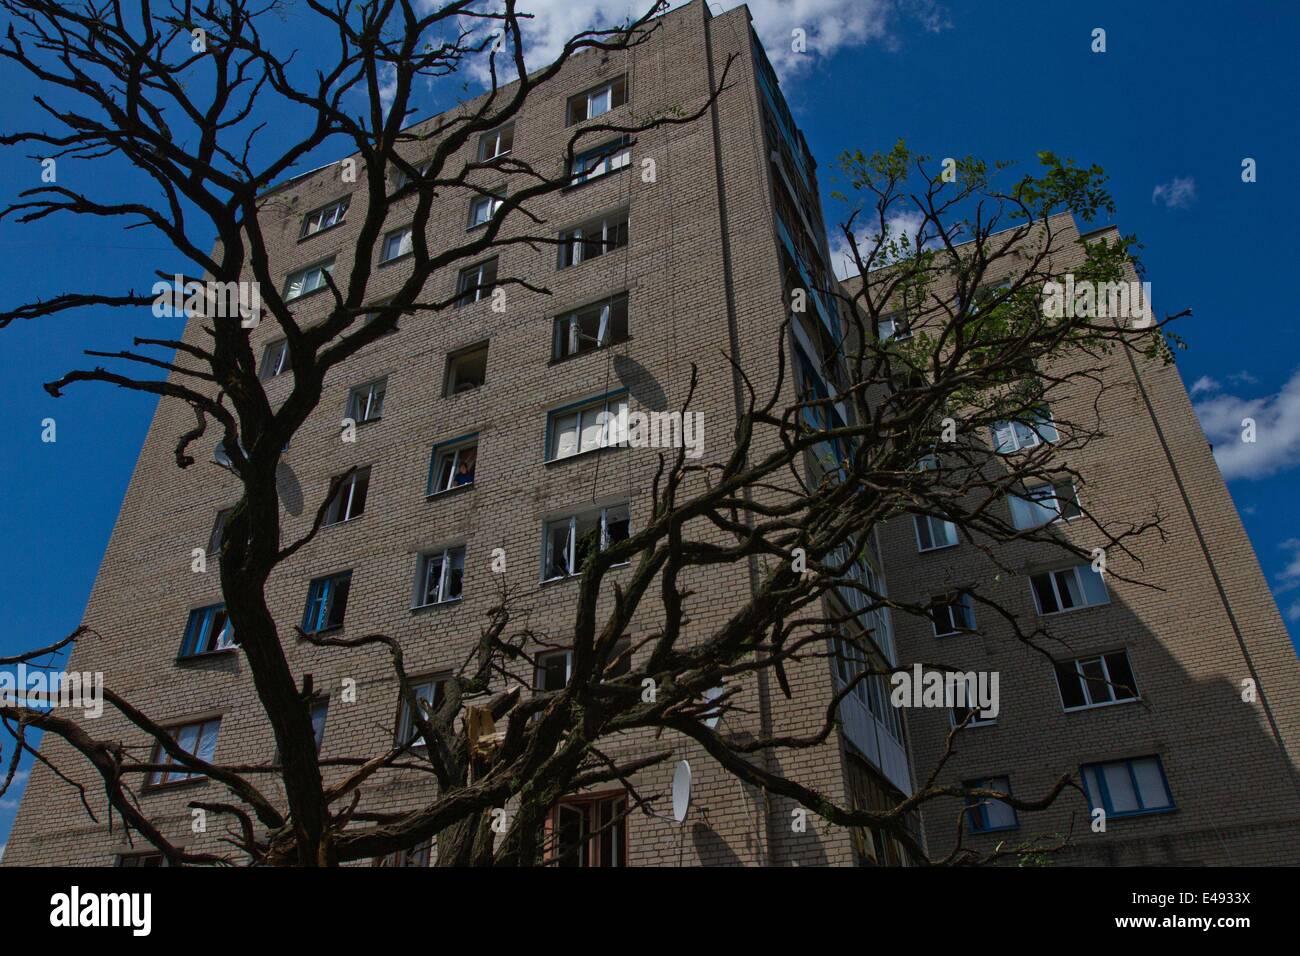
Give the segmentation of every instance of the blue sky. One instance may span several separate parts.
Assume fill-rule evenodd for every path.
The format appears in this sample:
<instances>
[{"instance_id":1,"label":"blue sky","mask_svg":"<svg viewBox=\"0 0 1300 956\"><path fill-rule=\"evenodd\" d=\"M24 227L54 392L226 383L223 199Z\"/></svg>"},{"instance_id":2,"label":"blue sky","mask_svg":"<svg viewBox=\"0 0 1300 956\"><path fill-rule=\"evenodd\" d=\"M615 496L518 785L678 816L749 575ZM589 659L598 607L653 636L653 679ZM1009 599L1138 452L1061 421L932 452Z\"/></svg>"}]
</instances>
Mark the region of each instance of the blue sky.
<instances>
[{"instance_id":1,"label":"blue sky","mask_svg":"<svg viewBox=\"0 0 1300 956\"><path fill-rule=\"evenodd\" d=\"M911 147L938 156L971 154L1029 164L1042 148L1102 166L1110 174L1121 230L1139 235L1158 312L1195 311L1179 330L1190 346L1178 363L1219 452L1234 499L1295 639L1300 636L1300 349L1295 346L1296 292L1258 248L1289 245L1300 204L1288 167L1300 148L1294 115L1300 92L1294 49L1300 18L1298 5L1257 2L1226 9L1210 2L1074 4L1003 0L995 4L888 3L881 0L760 0L750 5L798 120L819 163L828 223L838 222L844 210L829 197L835 156L844 148L883 149L903 137ZM126 348L133 333L166 335L177 330L153 319L146 333L123 316L92 311L0 329L0 368L7 391L0 431L8 467L8 507L0 511L0 655L51 642L76 628L152 414L153 400L104 386L75 386L56 402L40 386L82 363L80 348ZM4 307L74 287L148 287L154 271L184 264L143 232L123 233L111 224L49 221L31 227L0 222L0 300ZM537 0L536 38L543 48L583 25L584 4ZM8 129L38 123L29 79L4 65ZM14 150L0 151L0 177L7 201L36 182L40 167ZM291 12L282 32L306 51L312 48L301 13ZM96 169L94 188L112 199L125 194L113 170ZM1247 413L1259 422L1258 442L1247 448L1236 441L1237 425ZM0 797L0 845L5 840L19 794ZM807 54L785 53L795 27L808 33ZM629 12L628 0L596 5L609 21ZM1241 182L1242 158L1257 160L1258 182ZM57 442L41 442L42 419L57 422ZM1107 52L1092 53L1091 33L1105 28ZM426 113L452 105L429 96Z\"/></svg>"}]
</instances>

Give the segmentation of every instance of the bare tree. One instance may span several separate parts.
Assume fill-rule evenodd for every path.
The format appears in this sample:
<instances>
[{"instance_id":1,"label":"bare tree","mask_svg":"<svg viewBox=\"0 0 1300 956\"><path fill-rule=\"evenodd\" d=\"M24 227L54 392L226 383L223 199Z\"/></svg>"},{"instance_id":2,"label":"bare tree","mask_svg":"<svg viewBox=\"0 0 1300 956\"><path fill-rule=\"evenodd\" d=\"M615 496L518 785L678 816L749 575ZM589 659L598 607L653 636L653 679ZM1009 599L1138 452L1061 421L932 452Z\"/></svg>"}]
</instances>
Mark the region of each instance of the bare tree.
<instances>
[{"instance_id":1,"label":"bare tree","mask_svg":"<svg viewBox=\"0 0 1300 956\"><path fill-rule=\"evenodd\" d=\"M775 767L771 755L821 746L836 732L839 703L862 683L912 666L885 662L867 626L884 613L931 616L935 605L898 603L861 573L875 526L898 513L942 516L996 560L996 543L1014 539L1080 552L1053 529L1017 530L989 506L1026 483L1064 475L1051 450L1085 447L1102 433L1097 422L1056 422L1057 442L1009 459L980 439L998 421L1028 421L1055 389L1106 388L1096 369L1116 349L1151 359L1166 349L1162 328L1043 314L1040 296L1068 255L1073 273L1103 282L1122 275L1132 261L1127 241L1062 249L1053 229L1054 214L1092 215L1108 205L1100 172L1045 158L1044 172L999 187L997 175L969 160L954 186L905 151L843 158L854 192L876 221L865 240L858 212L843 227L861 282L790 291L834 299L851 329L816 375L786 367L786 327L772 344L781 370L774 390L761 396L738 366L749 395L725 464L693 464L683 450L659 460L648 521L620 540L583 541L568 683L562 690L524 693L549 636L516 622L517 596L504 591L474 651L436 699L424 700L405 671L402 644L388 635L299 635L331 653L386 651L415 734L375 753L319 759L308 710L312 692L288 664L265 592L275 570L316 536L331 502L321 501L307 535L284 545L276 473L284 448L318 405L325 376L409 316L435 316L456 300L426 298L430 275L509 243L555 244L553 233L503 238L503 221L540 223L529 205L573 181L510 156L476 163L456 159L478 136L507 122L579 52L632 50L654 33L659 5L622 29L580 33L542 70L529 70L515 0L492 12L466 1L429 8L409 0L308 4L338 34L338 56L309 83L262 41L257 25L269 13L239 0L127 12L116 2L68 5L40 0L0 0L13 21L0 53L61 96L38 101L56 130L6 133L0 144L39 149L41 158L123 160L157 189L157 202L109 203L56 183L24 191L0 216L29 222L62 213L119 218L129 226L156 230L212 281L259 283L267 312L286 338L293 391L274 407L264 390L243 322L214 320L202 326L204 344L136 337L132 346L174 350L171 360L130 350L87 354L167 374L164 380L97 368L70 372L46 387L55 397L74 382L103 382L189 405L196 425L176 441L177 466L193 464L188 449L214 424L243 492L222 537L219 576L228 611L281 757L271 765L219 765L185 751L157 721L109 689L104 699L171 761L226 788L228 799L190 804L232 819L231 854L192 853L168 840L138 803L135 782L167 766L41 707L4 703L0 715L15 740L4 793L32 728L64 738L101 776L110 808L173 863L329 865L405 852L434 839L440 865L532 864L555 859L543 821L559 797L613 781L628 788L631 809L648 809L660 795L638 793L635 775L672 757L671 739L689 738L738 779L798 803L835 825L883 829L914 845L908 820L937 798L999 799L1024 812L1048 807L1073 781L1068 774L1035 799L938 783L945 756L908 798L886 811L841 806ZM365 184L351 271L322 277L332 301L324 320L302 327L276 286L265 231L274 186L315 150L343 142L352 152ZM770 675L789 696L788 669L826 659L866 661L828 697L821 726L812 734L729 734L709 718L738 710L746 686ZM439 192L478 186L486 168L510 183L488 226L444 250L430 250L426 227ZM367 288L390 201L414 195L411 265L399 292L374 315ZM490 90L464 108L405 129L415 83L454 75L477 55L489 58ZM753 590L723 625L706 630L689 619L690 579L704 568L751 566ZM0 312L0 326L86 307L149 307L153 295L92 289ZM726 69L706 102L624 124L584 124L569 140L567 160L587 141L697 121L726 84ZM419 809L401 814L369 810L362 789L382 773L435 782ZM309 134L272 150L259 142L261 96L305 110ZM1046 634L973 585L963 591L998 616L1012 638L1045 648ZM1158 521L1110 529L1088 514L1115 550L1158 528ZM631 756L611 754L608 742L634 734L652 740L664 741ZM903 314L914 326L907 342L880 335L882 317ZM626 640L634 617L650 614L663 624L634 647ZM923 224L907 237L890 226L906 203ZM492 828L493 809L515 807L503 834ZM944 442L944 419L960 422L960 438ZM496 282L544 291L509 275ZM973 859L960 845L950 862ZM199 244L215 231L215 252ZM407 181L390 192L394 170Z\"/></svg>"}]
</instances>

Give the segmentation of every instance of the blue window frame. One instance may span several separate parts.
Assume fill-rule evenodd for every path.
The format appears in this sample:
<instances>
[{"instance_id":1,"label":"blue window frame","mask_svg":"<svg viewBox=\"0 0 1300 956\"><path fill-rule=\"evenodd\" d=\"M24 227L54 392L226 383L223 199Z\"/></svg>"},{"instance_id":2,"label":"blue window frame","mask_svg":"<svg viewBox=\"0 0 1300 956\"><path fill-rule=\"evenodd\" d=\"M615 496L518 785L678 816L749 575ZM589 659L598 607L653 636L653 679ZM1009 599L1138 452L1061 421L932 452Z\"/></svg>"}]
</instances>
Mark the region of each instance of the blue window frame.
<instances>
[{"instance_id":1,"label":"blue window frame","mask_svg":"<svg viewBox=\"0 0 1300 956\"><path fill-rule=\"evenodd\" d=\"M351 570L314 580L310 584L307 603L302 627L305 632L316 633L339 627L343 624L352 574Z\"/></svg>"},{"instance_id":2,"label":"blue window frame","mask_svg":"<svg viewBox=\"0 0 1300 956\"><path fill-rule=\"evenodd\" d=\"M1016 829L1020 825L1015 809L1002 801L994 799L967 797L967 811L971 833L985 833ZM996 790L1007 794L1011 793L1008 777L1002 776L967 781L962 785L967 788Z\"/></svg>"},{"instance_id":3,"label":"blue window frame","mask_svg":"<svg viewBox=\"0 0 1300 956\"><path fill-rule=\"evenodd\" d=\"M1091 809L1103 808L1108 817L1123 817L1168 812L1176 809L1159 756L1152 755L1143 757L1084 765L1080 769Z\"/></svg>"},{"instance_id":4,"label":"blue window frame","mask_svg":"<svg viewBox=\"0 0 1300 956\"><path fill-rule=\"evenodd\" d=\"M234 648L233 632L224 603L191 610L188 620L179 657L188 658Z\"/></svg>"}]
</instances>

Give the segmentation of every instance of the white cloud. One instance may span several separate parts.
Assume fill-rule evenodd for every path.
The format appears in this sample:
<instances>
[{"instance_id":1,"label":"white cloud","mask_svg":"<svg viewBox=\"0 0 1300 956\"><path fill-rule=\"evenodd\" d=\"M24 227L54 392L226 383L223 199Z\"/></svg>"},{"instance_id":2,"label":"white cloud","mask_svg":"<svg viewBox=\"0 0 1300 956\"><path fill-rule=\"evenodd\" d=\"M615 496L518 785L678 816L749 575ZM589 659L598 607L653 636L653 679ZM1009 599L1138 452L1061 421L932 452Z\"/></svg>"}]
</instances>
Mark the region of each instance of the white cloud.
<instances>
[{"instance_id":1,"label":"white cloud","mask_svg":"<svg viewBox=\"0 0 1300 956\"><path fill-rule=\"evenodd\" d=\"M1219 383L1214 379L1209 376L1202 376L1193 384L1190 390L1190 395L1194 398L1203 393L1210 393L1218 391L1220 387Z\"/></svg>"},{"instance_id":2,"label":"white cloud","mask_svg":"<svg viewBox=\"0 0 1300 956\"><path fill-rule=\"evenodd\" d=\"M901 237L907 236L908 249L914 251L918 232L925 220L919 210L905 210L886 217L885 227L887 238L894 241L901 241ZM830 253L832 267L838 279L844 279L855 274L857 270L848 240L841 229L835 228L830 235ZM875 218L869 227L859 228L855 233L859 254L865 259L879 236L878 212L868 210ZM934 238L927 236L924 245L933 245ZM888 261L880 261L877 266L887 265Z\"/></svg>"},{"instance_id":3,"label":"white cloud","mask_svg":"<svg viewBox=\"0 0 1300 956\"><path fill-rule=\"evenodd\" d=\"M927 31L937 32L951 27L945 7L933 0L747 0L755 28L775 68L784 78L811 68L817 62L843 50L877 42L893 48L897 43L896 27L904 18L913 20ZM570 0L520 0L519 11L535 15L531 21L521 21L529 69L538 69L555 60L570 37L588 29L608 29L641 16L650 8L653 0L596 0L584 4ZM471 70L481 83L489 80L485 58L477 58ZM804 31L804 51L795 52L795 29ZM720 6L728 9L739 5L743 0L722 0Z\"/></svg>"},{"instance_id":4,"label":"white cloud","mask_svg":"<svg viewBox=\"0 0 1300 956\"><path fill-rule=\"evenodd\" d=\"M1297 369L1277 394L1249 399L1218 391L1193 405L1207 438L1213 443L1215 458L1225 479L1265 477L1288 469L1300 463L1300 369ZM1255 442L1244 441L1246 418L1255 422Z\"/></svg>"},{"instance_id":5,"label":"white cloud","mask_svg":"<svg viewBox=\"0 0 1300 956\"><path fill-rule=\"evenodd\" d=\"M1291 622L1300 622L1300 598L1291 604L1287 609L1285 613L1287 620Z\"/></svg>"},{"instance_id":6,"label":"white cloud","mask_svg":"<svg viewBox=\"0 0 1300 956\"><path fill-rule=\"evenodd\" d=\"M1300 588L1300 538L1290 538L1279 543L1279 547L1290 552L1289 564L1277 575L1277 584L1274 589L1276 595L1281 595ZM1300 606L1300 600L1293 607Z\"/></svg>"},{"instance_id":7,"label":"white cloud","mask_svg":"<svg viewBox=\"0 0 1300 956\"><path fill-rule=\"evenodd\" d=\"M1196 184L1194 178L1190 177L1176 177L1168 183L1159 184L1153 188L1152 201L1155 204L1162 204L1169 208L1186 208L1196 199Z\"/></svg>"}]
</instances>

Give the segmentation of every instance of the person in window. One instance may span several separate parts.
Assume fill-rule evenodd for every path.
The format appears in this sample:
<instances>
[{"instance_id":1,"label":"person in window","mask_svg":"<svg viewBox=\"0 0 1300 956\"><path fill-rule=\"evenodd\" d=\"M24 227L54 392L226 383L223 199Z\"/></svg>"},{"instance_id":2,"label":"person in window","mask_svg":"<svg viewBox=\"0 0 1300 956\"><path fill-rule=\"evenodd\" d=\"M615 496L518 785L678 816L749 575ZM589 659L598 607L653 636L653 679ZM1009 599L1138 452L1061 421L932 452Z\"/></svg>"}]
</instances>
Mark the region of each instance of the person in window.
<instances>
[{"instance_id":1,"label":"person in window","mask_svg":"<svg viewBox=\"0 0 1300 956\"><path fill-rule=\"evenodd\" d=\"M455 486L467 485L473 483L474 479L475 465L476 455L474 451L468 451L460 459L454 481Z\"/></svg>"}]
</instances>

